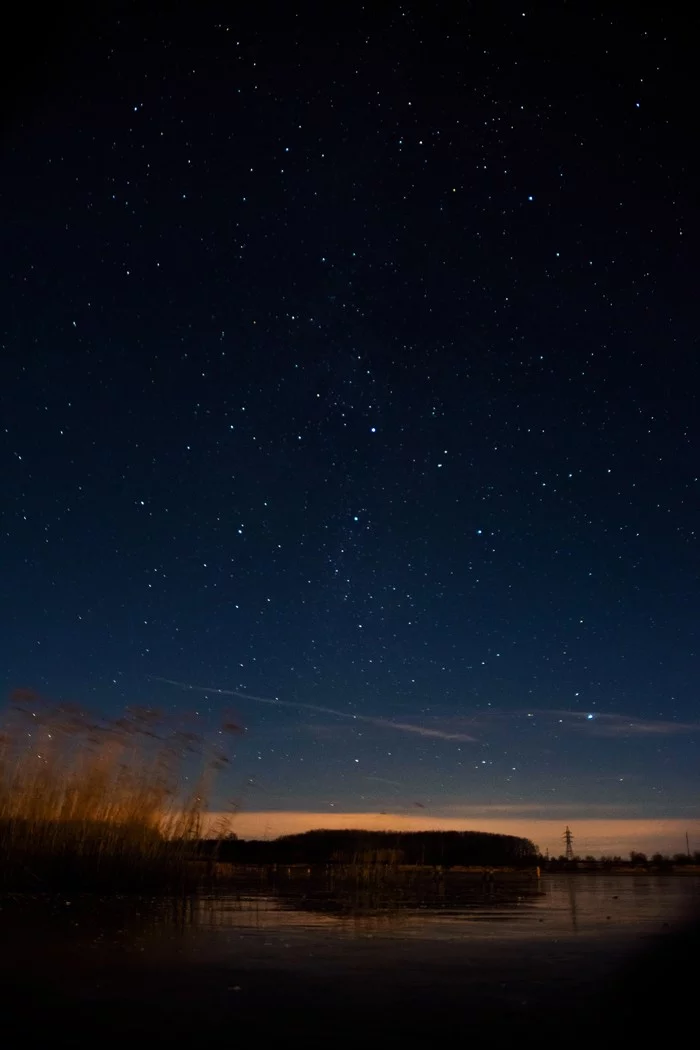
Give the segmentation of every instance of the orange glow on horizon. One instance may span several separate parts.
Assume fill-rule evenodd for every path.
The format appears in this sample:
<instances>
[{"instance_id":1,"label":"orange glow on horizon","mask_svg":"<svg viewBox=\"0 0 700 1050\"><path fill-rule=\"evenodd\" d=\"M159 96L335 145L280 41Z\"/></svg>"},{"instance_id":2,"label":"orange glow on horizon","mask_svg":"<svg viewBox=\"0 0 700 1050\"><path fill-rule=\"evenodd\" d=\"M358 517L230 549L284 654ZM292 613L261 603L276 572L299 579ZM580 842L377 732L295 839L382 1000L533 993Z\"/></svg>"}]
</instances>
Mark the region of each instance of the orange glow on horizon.
<instances>
[{"instance_id":1,"label":"orange glow on horizon","mask_svg":"<svg viewBox=\"0 0 700 1050\"><path fill-rule=\"evenodd\" d=\"M580 856L605 854L626 856L632 849L652 853L657 851L670 854L685 852L685 835L687 830L692 850L700 849L700 819L657 819L586 817L580 819L563 817L540 819L524 816L508 816L508 807L495 807L498 815L452 817L368 812L269 811L241 812L229 819L229 829L244 839L270 839L315 829L357 829L383 831L471 830L516 835L530 839L542 850L556 856L563 852L562 836L565 825L569 824L574 834L574 850ZM208 816L207 827L228 815L213 813Z\"/></svg>"}]
</instances>

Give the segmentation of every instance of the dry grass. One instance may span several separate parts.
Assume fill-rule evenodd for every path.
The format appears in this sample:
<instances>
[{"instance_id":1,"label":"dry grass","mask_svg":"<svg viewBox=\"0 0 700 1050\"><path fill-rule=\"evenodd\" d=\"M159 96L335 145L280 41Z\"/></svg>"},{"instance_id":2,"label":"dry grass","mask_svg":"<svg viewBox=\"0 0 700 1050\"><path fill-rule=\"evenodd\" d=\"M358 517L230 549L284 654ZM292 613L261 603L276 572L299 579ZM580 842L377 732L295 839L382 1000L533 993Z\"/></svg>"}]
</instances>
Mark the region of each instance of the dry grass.
<instances>
[{"instance_id":1,"label":"dry grass","mask_svg":"<svg viewBox=\"0 0 700 1050\"><path fill-rule=\"evenodd\" d=\"M0 736L0 889L48 892L58 890L113 891L172 889L184 887L196 853L202 818L215 778L229 763L223 747L209 748L197 734L169 725L159 713L143 708L129 708L119 720L96 719L73 705L50 705L29 691L17 691L12 695ZM228 722L221 729L234 733L238 727Z\"/></svg>"}]
</instances>

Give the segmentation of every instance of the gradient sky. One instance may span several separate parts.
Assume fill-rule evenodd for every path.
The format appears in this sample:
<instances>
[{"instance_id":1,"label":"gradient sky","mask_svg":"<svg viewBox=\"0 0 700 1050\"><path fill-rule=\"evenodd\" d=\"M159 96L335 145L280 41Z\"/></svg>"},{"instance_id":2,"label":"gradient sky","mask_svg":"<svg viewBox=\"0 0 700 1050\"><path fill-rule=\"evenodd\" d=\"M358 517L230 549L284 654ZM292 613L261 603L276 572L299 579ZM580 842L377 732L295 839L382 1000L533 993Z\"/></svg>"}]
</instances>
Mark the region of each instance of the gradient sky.
<instances>
[{"instance_id":1,"label":"gradient sky","mask_svg":"<svg viewBox=\"0 0 700 1050\"><path fill-rule=\"evenodd\" d=\"M211 733L225 709L243 723L231 778L214 802L241 806L250 835L341 821L346 813L384 827L416 819L502 830L504 821L553 849L567 822L592 851L625 852L634 845L682 850L686 826L699 842L698 543L697 153L686 111L693 57L682 25L661 12L627 15L580 6L474 5L306 6L194 11L166 16L105 4L89 19L64 14L9 41L26 58L6 99L1 151L2 282L0 576L5 614L0 642L3 688L28 687L115 714L134 701L193 716Z\"/></svg>"}]
</instances>

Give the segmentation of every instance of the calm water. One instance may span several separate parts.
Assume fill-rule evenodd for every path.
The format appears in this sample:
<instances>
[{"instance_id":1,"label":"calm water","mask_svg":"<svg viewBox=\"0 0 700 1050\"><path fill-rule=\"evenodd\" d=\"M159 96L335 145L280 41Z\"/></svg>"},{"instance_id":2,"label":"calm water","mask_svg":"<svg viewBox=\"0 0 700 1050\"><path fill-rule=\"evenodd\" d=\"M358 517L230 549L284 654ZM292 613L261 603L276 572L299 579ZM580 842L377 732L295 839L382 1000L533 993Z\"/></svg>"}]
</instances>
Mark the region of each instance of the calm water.
<instances>
[{"instance_id":1,"label":"calm water","mask_svg":"<svg viewBox=\"0 0 700 1050\"><path fill-rule=\"evenodd\" d=\"M195 1030L214 1034L233 1020L265 1027L290 1017L308 1033L342 1015L347 1024L384 1023L428 1030L457 1021L513 1028L529 1019L541 1030L554 1029L564 1015L592 1024L597 1010L609 1025L611 988L616 1022L628 1024L637 1017L640 998L653 995L658 1009L676 1015L659 991L685 950L675 946L692 916L700 914L700 879L693 877L546 876L539 880L496 879L492 884L454 875L440 882L427 878L381 886L337 884L298 879L259 889L243 883L226 895L202 896L181 907L108 901L64 900L51 906L4 903L0 917L8 949L0 961L7 1002L38 1025L77 1015L99 1022L108 1014L114 1031L165 1034Z\"/></svg>"},{"instance_id":2,"label":"calm water","mask_svg":"<svg viewBox=\"0 0 700 1050\"><path fill-rule=\"evenodd\" d=\"M270 892L252 892L249 886L234 894L199 897L187 917L188 926L200 932L254 931L294 937L310 943L331 938L342 942L369 937L434 941L575 938L581 937L614 938L630 934L636 938L668 928L700 907L700 878L672 878L660 876L546 876L540 879L501 879L489 884L467 877L454 876L436 884L426 880L406 886L333 886L295 881L277 886Z\"/></svg>"}]
</instances>

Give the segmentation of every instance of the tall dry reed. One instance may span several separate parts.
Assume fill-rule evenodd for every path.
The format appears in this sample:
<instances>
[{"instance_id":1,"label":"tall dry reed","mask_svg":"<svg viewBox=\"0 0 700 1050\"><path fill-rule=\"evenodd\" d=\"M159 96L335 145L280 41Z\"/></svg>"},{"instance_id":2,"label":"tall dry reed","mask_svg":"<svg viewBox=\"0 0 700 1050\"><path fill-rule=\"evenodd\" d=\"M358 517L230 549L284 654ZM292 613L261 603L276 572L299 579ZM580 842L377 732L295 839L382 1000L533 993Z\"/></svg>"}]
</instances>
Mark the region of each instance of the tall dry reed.
<instances>
[{"instance_id":1,"label":"tall dry reed","mask_svg":"<svg viewBox=\"0 0 700 1050\"><path fill-rule=\"evenodd\" d=\"M30 691L13 692L0 735L0 889L49 891L69 888L73 890L152 890L184 886L196 855L202 817L217 776L229 763L224 745L210 746L198 734L168 723L160 713L144 708L129 708L119 720L96 718L74 705L47 703ZM222 734L238 731L230 721L222 726Z\"/></svg>"}]
</instances>

